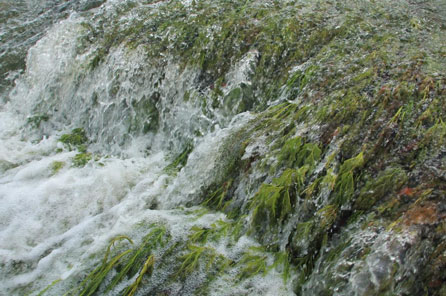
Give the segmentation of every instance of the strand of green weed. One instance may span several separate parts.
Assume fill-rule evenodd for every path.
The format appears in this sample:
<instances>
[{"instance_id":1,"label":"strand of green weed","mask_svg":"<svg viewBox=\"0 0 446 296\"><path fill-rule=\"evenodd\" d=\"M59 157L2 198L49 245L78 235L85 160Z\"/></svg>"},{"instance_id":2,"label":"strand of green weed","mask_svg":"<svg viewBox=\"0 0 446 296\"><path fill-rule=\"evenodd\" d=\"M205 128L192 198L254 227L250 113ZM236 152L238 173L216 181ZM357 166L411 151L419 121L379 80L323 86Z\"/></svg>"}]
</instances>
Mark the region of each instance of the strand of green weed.
<instances>
[{"instance_id":1,"label":"strand of green weed","mask_svg":"<svg viewBox=\"0 0 446 296\"><path fill-rule=\"evenodd\" d=\"M131 258L126 265L114 278L110 284L105 291L106 292L107 292L113 289L121 280L124 276L131 268L142 251L140 248Z\"/></svg>"},{"instance_id":2,"label":"strand of green weed","mask_svg":"<svg viewBox=\"0 0 446 296\"><path fill-rule=\"evenodd\" d=\"M142 247L135 251L135 253L130 259L122 270L115 276L110 284L107 288L105 292L107 292L114 288L122 279L125 275L129 273L130 270L134 267L136 262L139 261L138 259L151 251L151 247L146 247L142 246Z\"/></svg>"},{"instance_id":3,"label":"strand of green weed","mask_svg":"<svg viewBox=\"0 0 446 296\"><path fill-rule=\"evenodd\" d=\"M137 290L141 282L143 277L147 272L150 277L152 274L155 262L154 255L150 255L148 259L146 261L140 273L135 281L132 285L128 287L124 293L124 295L129 296L133 296Z\"/></svg>"},{"instance_id":4,"label":"strand of green weed","mask_svg":"<svg viewBox=\"0 0 446 296\"><path fill-rule=\"evenodd\" d=\"M130 242L133 246L133 242L129 237L125 236L121 235L123 236L118 236L112 239L107 248L106 253L103 260L103 264L101 265L105 265L108 260L108 257L110 253L111 249L115 242L122 240L126 240Z\"/></svg>"},{"instance_id":5,"label":"strand of green weed","mask_svg":"<svg viewBox=\"0 0 446 296\"><path fill-rule=\"evenodd\" d=\"M108 258L110 254L111 248L114 244L116 242L122 240L126 240L133 244L133 242L129 237L125 236L118 236L114 238L113 238L109 244L108 246L101 265L91 272L87 277L75 290L81 290L80 294L81 296L88 292L93 287L94 287L95 280L94 279L100 275L106 269L107 265ZM94 281L91 283L85 288L84 288L87 284L90 281ZM68 295L75 291L70 291L65 295ZM98 287L100 283L101 282L97 283L97 287ZM112 265L110 268L111 269Z\"/></svg>"},{"instance_id":6,"label":"strand of green weed","mask_svg":"<svg viewBox=\"0 0 446 296\"><path fill-rule=\"evenodd\" d=\"M166 233L166 229L162 227L157 227L151 231L148 235L146 235L140 248L136 250L134 255L132 255L130 259L125 266L113 279L111 283L107 288L106 292L114 288L118 283L126 274L132 276L137 272L139 268L135 269L139 263L140 259L146 256L151 253L152 249L159 245L164 247L165 242L163 239Z\"/></svg>"},{"instance_id":7,"label":"strand of green weed","mask_svg":"<svg viewBox=\"0 0 446 296\"><path fill-rule=\"evenodd\" d=\"M62 280L60 279L58 279L54 281L49 285L37 294L37 296L41 296L43 295L51 288L59 282Z\"/></svg>"},{"instance_id":8,"label":"strand of green weed","mask_svg":"<svg viewBox=\"0 0 446 296\"><path fill-rule=\"evenodd\" d=\"M124 256L131 252L132 252L132 250L128 250L116 256L105 266L102 269L97 276L91 278L91 282L87 287L87 288L80 293L79 296L90 296L94 294L106 276L116 263Z\"/></svg>"}]
</instances>

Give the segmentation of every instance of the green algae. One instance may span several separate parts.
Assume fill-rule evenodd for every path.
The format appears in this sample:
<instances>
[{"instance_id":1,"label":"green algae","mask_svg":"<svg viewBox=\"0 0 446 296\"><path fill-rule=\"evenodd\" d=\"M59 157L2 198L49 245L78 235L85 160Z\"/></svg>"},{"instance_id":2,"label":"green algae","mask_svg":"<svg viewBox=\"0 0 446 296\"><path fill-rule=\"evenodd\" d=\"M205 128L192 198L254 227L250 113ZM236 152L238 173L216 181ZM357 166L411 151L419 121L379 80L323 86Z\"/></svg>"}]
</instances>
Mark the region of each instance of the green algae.
<instances>
[{"instance_id":1,"label":"green algae","mask_svg":"<svg viewBox=\"0 0 446 296\"><path fill-rule=\"evenodd\" d=\"M66 145L66 146L69 150L73 150L77 148L80 148L80 150L84 150L83 148L86 143L87 143L88 139L86 135L85 130L81 128L76 128L75 130L74 128L70 134L63 134L59 139L59 141Z\"/></svg>"},{"instance_id":2,"label":"green algae","mask_svg":"<svg viewBox=\"0 0 446 296\"><path fill-rule=\"evenodd\" d=\"M203 205L214 209L220 210L224 210L229 204L225 203L224 202L233 181L231 180L230 180L226 182L219 188L210 195L208 199L203 202Z\"/></svg>"},{"instance_id":3,"label":"green algae","mask_svg":"<svg viewBox=\"0 0 446 296\"><path fill-rule=\"evenodd\" d=\"M166 234L166 229L162 227L158 227L154 226L150 233L144 237L141 246L136 250L132 252L131 256L126 263L122 268L118 274L114 276L114 277L108 286L106 292L112 289L126 276L130 278L134 276L138 271L142 265L143 267L138 278L142 277L146 273L148 269L152 270L149 275L153 272L154 258L152 254L151 255L152 250L160 246L165 246L167 237ZM130 289L129 292L135 290L139 284L138 280L126 289Z\"/></svg>"},{"instance_id":4,"label":"green algae","mask_svg":"<svg viewBox=\"0 0 446 296\"><path fill-rule=\"evenodd\" d=\"M191 273L197 270L200 262L200 258L205 257L207 262L206 265L206 269L209 269L214 263L214 259L215 261L218 256L214 248L207 247L203 246L189 245L188 248L189 253L186 254L181 257L182 263L175 276L186 277Z\"/></svg>"},{"instance_id":5,"label":"green algae","mask_svg":"<svg viewBox=\"0 0 446 296\"><path fill-rule=\"evenodd\" d=\"M267 256L262 254L257 254L253 252L246 252L238 263L243 266L239 275L239 280L249 277L255 276L260 274L264 276L267 274L268 270L267 260Z\"/></svg>"},{"instance_id":6,"label":"green algae","mask_svg":"<svg viewBox=\"0 0 446 296\"><path fill-rule=\"evenodd\" d=\"M401 198L399 191L403 186L433 183L433 173L425 169L426 162L442 169L436 161L445 142L444 109L445 87L444 72L435 75L430 69L442 69L435 62L444 66L437 53L424 49L423 43L435 26L428 29L420 16L388 8L381 0L350 7L351 3L316 3L322 6L318 12L309 3L270 3L270 8L251 1L217 1L212 4L201 1L193 4L193 12L176 1L163 3L159 11L145 11L149 16L145 23L135 18L134 23L125 30L115 27L99 38L103 46L91 57L92 71L104 62L110 49L123 43L131 50L143 46L145 53L157 63L160 56L169 56L180 66L180 70L195 69L200 72L197 89L187 89L183 101L199 103L207 115L218 110L231 115L249 110L257 112L251 128L237 134L222 144L224 152L215 171L216 181L202 192L198 202L209 209L224 212L239 222L217 222L209 227L192 227L185 254L179 257L179 278L203 268L208 270L219 256L214 249L203 244L221 240L237 230L234 240L248 231L240 221L247 218L251 234L263 242L272 237L271 246L276 249L281 228L292 225L285 251L281 252L276 260L283 270L283 277L289 278L289 268L301 274L295 289L298 295L304 283L318 272L348 258L343 252L351 242L351 238L343 234L348 231L356 231L359 223L365 229L374 221L389 230L414 200ZM251 84L241 84L224 93L225 77L232 65L251 51L259 52L251 67ZM240 279L267 273L271 266L267 264L266 251L250 250L239 262L241 269ZM149 117L144 127L136 120L130 130L157 131L159 115L155 101L136 107ZM241 160L245 147L264 135L266 152ZM173 175L184 166L193 148L189 147L180 153L164 171ZM236 200L235 189L252 174L259 171L265 174L251 182L243 201ZM324 294L329 295L339 283L334 274L328 274ZM359 256L350 259L359 266L372 250L367 246ZM390 294L397 290L388 282L384 282L379 293ZM427 277L422 286L435 296L444 288L429 287ZM429 199L441 200L440 185L436 185ZM152 262L146 253L147 269ZM427 233L433 227L423 225ZM433 250L441 239L436 237ZM327 261L317 266L318 259ZM398 273L396 265L391 277Z\"/></svg>"},{"instance_id":7,"label":"green algae","mask_svg":"<svg viewBox=\"0 0 446 296\"><path fill-rule=\"evenodd\" d=\"M151 254L154 249L161 247L165 245L169 237L164 227L155 225L150 225L151 230L143 239L139 247L126 249L121 246L117 249L117 254L113 256L113 246L122 241L127 241L132 247L134 243L128 236L118 236L111 239L100 265L88 274L79 286L67 292L65 295L96 295L101 291L101 293L106 293L115 289L118 284L127 278L131 278L139 272L134 282L129 285L122 291L122 295L134 295L141 283L143 276L150 277L153 272L155 261L155 257ZM117 271L110 279L110 275L115 268Z\"/></svg>"},{"instance_id":8,"label":"green algae","mask_svg":"<svg viewBox=\"0 0 446 296\"><path fill-rule=\"evenodd\" d=\"M146 275L150 277L152 275L155 261L154 260L154 256L150 255L144 264L143 267L140 272L134 283L127 288L123 293L123 295L129 296L133 296L136 292L141 283L143 276Z\"/></svg>"},{"instance_id":9,"label":"green algae","mask_svg":"<svg viewBox=\"0 0 446 296\"><path fill-rule=\"evenodd\" d=\"M132 100L131 104L134 114L128 129L128 132L131 133L141 132L145 134L156 132L159 127L160 116L159 111L157 105L160 99L160 94L156 91L149 96L144 96L139 100Z\"/></svg>"},{"instance_id":10,"label":"green algae","mask_svg":"<svg viewBox=\"0 0 446 296\"><path fill-rule=\"evenodd\" d=\"M302 215L293 232L296 241L289 252L292 264L305 270L305 277L311 276L314 264L321 252L321 247L331 239L328 233L335 226L339 228L356 223L359 219L348 211L352 208L361 210L361 214L371 211L376 203L385 202L408 181L406 167L402 168L396 152L400 142L409 145L403 138L419 138L419 134L425 135L422 143L433 144L443 137L437 135L436 126L427 133L423 132L435 125L434 107L421 112L417 100L434 96L430 87L410 79L416 67L398 68L401 57L395 50L393 43L401 44L396 34L377 30L374 24L365 17L355 15L349 18L336 29L319 27L323 21L319 14L315 14L314 23L284 20L275 24L272 18L266 19L267 12L263 10L256 12L264 21L258 29L247 24L254 40L260 44L255 48L261 53L252 77L259 79L252 87L267 97L278 98L280 86L286 83L289 99L300 98L300 103L282 103L265 110L260 101L257 111L266 110L258 115L259 121L253 129L259 135L265 135L270 151L259 158L277 158L275 169L265 171L278 176L265 183L261 183L250 199L249 206L251 227L261 236L273 225L284 225L292 212L296 210L299 194L304 193L311 204L327 188L329 198L316 208L316 217L312 218ZM226 50L233 47L232 57L236 60L246 52L243 47L237 47L237 38L224 27L222 34L224 40L209 41L199 33L195 43L189 42L188 51L193 52L194 46L212 43L221 45L216 53L201 52L198 67L210 72L215 81L219 76L216 69L229 69L225 61L218 61L227 55ZM224 204L231 201L233 188L240 179L228 177L206 196L206 205L217 210L225 209ZM314 170L332 143L341 145L339 151L333 154L323 170L314 175ZM321 125L321 132L313 132L311 140L305 136L295 137L297 123L304 123L302 128ZM267 268L264 255L252 254L252 270L262 275ZM308 59L319 61L317 65L289 74L291 65L297 65ZM208 241L212 231L204 228L196 231L195 242ZM227 100L232 103L243 100L241 89L234 89ZM347 245L340 241L338 251L330 255L333 261L338 260L341 251ZM239 22L227 23L240 36L244 36ZM185 39L193 39L193 32L184 32ZM384 159L381 163L373 161L378 155ZM361 36L357 43L349 42L357 37ZM415 124L417 117L420 126L417 131ZM388 19L395 19L395 15L388 15ZM418 144L417 149L428 149ZM377 9L373 13L386 13ZM313 31L304 37L303 32ZM283 36L280 41L274 35ZM303 44L299 47L297 39ZM272 81L273 73L277 78ZM286 48L293 49L285 53ZM408 26L414 26L408 21Z\"/></svg>"},{"instance_id":11,"label":"green algae","mask_svg":"<svg viewBox=\"0 0 446 296\"><path fill-rule=\"evenodd\" d=\"M310 167L304 166L297 170L290 169L285 170L281 176L273 180L272 184L262 184L257 193L253 197L250 203L250 207L252 210L252 226L257 229L258 225L267 224L273 224L280 225L288 216L292 211L296 196L302 186L305 179L305 175Z\"/></svg>"},{"instance_id":12,"label":"green algae","mask_svg":"<svg viewBox=\"0 0 446 296\"><path fill-rule=\"evenodd\" d=\"M58 279L54 281L44 289L37 294L37 296L42 296L49 290L54 286L62 280L60 279Z\"/></svg>"},{"instance_id":13,"label":"green algae","mask_svg":"<svg viewBox=\"0 0 446 296\"><path fill-rule=\"evenodd\" d=\"M92 160L98 158L96 157L94 158L92 153L87 152L87 146L88 139L86 135L85 130L81 128L77 128L72 130L71 134L63 134L59 139L60 142L64 144L64 146L70 150L70 151L75 150L79 151L72 159L72 167L83 167ZM64 166L60 163L54 163L52 169L54 174Z\"/></svg>"},{"instance_id":14,"label":"green algae","mask_svg":"<svg viewBox=\"0 0 446 296\"><path fill-rule=\"evenodd\" d=\"M40 126L43 122L47 122L49 120L49 116L46 114L41 114L39 115L34 115L27 118L27 124L31 125L34 128L39 128Z\"/></svg>"},{"instance_id":15,"label":"green algae","mask_svg":"<svg viewBox=\"0 0 446 296\"><path fill-rule=\"evenodd\" d=\"M239 267L237 278L240 281L257 276L265 276L273 270L281 274L284 283L285 285L290 278L291 270L288 253L284 251L270 252L261 247L250 247L241 257L239 261L234 265Z\"/></svg>"},{"instance_id":16,"label":"green algae","mask_svg":"<svg viewBox=\"0 0 446 296\"><path fill-rule=\"evenodd\" d=\"M132 240L125 236L119 236L112 239L108 246L101 264L86 277L77 288L65 294L66 295L71 295L78 294L79 296L90 295L94 295L107 275L112 269L119 261L123 257L130 253L132 250L127 250L109 259L111 251L112 246L117 242L122 240L126 240L130 243L133 244Z\"/></svg>"},{"instance_id":17,"label":"green algae","mask_svg":"<svg viewBox=\"0 0 446 296\"><path fill-rule=\"evenodd\" d=\"M93 159L93 155L90 153L87 152L83 153L79 153L74 156L72 160L72 166L75 167L83 167Z\"/></svg>"},{"instance_id":18,"label":"green algae","mask_svg":"<svg viewBox=\"0 0 446 296\"><path fill-rule=\"evenodd\" d=\"M357 200L356 199L354 209L365 210L370 209L376 202L383 198L390 193L396 193L407 181L407 176L404 170L397 168L388 168L383 172L376 177L366 183L362 188Z\"/></svg>"},{"instance_id":19,"label":"green algae","mask_svg":"<svg viewBox=\"0 0 446 296\"><path fill-rule=\"evenodd\" d=\"M187 145L184 149L170 164L164 168L164 171L168 174L172 175L176 175L181 169L183 167L186 165L189 154L191 153L193 149L193 145Z\"/></svg>"},{"instance_id":20,"label":"green algae","mask_svg":"<svg viewBox=\"0 0 446 296\"><path fill-rule=\"evenodd\" d=\"M51 169L51 174L54 175L58 173L65 165L65 162L59 161L56 161L52 162L50 167Z\"/></svg>"},{"instance_id":21,"label":"green algae","mask_svg":"<svg viewBox=\"0 0 446 296\"><path fill-rule=\"evenodd\" d=\"M211 224L209 228L204 227L193 226L191 229L192 232L189 237L190 242L203 244L209 241L220 241L225 238L230 237L236 238L238 234L237 226L234 222L230 221L225 221L220 219L215 222Z\"/></svg>"},{"instance_id":22,"label":"green algae","mask_svg":"<svg viewBox=\"0 0 446 296\"><path fill-rule=\"evenodd\" d=\"M254 96L252 88L248 85L242 82L239 87L232 89L223 99L223 106L230 106L230 110L228 113L238 114L247 110L251 110L254 104Z\"/></svg>"},{"instance_id":23,"label":"green algae","mask_svg":"<svg viewBox=\"0 0 446 296\"><path fill-rule=\"evenodd\" d=\"M354 194L355 188L354 171L359 168L363 166L364 162L364 157L362 152L356 156L352 158L347 160L341 165L336 182L334 186L334 191L335 193L334 198L334 202L339 206L344 205L352 199Z\"/></svg>"}]
</instances>

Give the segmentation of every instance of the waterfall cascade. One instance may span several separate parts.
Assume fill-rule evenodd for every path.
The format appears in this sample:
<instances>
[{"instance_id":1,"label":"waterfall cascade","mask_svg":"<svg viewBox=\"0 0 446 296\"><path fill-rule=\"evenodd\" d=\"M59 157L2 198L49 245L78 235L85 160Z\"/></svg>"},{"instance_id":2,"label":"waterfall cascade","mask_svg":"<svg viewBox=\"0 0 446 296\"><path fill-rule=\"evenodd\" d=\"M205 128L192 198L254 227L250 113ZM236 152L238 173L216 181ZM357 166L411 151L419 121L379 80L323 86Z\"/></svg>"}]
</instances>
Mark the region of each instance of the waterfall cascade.
<instances>
[{"instance_id":1,"label":"waterfall cascade","mask_svg":"<svg viewBox=\"0 0 446 296\"><path fill-rule=\"evenodd\" d=\"M446 5L441 1L320 1L316 0L280 1L203 0L181 1L119 0L98 1L2 1L0 7L0 295L369 295L442 295L446 292L445 275L439 272L445 268L446 94Z\"/></svg>"}]
</instances>

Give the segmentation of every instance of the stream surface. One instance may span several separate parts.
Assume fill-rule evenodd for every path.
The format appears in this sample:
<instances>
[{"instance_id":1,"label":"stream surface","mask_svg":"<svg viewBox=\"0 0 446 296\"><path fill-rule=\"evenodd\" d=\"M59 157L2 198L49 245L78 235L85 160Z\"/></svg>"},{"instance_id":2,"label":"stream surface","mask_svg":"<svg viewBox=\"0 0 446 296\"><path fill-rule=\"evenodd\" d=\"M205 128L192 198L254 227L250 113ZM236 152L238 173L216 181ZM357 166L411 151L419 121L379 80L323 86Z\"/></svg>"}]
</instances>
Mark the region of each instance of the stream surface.
<instances>
[{"instance_id":1,"label":"stream surface","mask_svg":"<svg viewBox=\"0 0 446 296\"><path fill-rule=\"evenodd\" d=\"M446 10L445 1L321 1L317 0L281 1L198 0L164 1L136 0L0 0L0 295L338 295L414 295L427 288L445 292L446 286L424 269L430 261L441 270L441 243L446 235L442 199L444 179L446 126L441 119L445 100ZM422 273L424 287L414 284Z\"/></svg>"},{"instance_id":2,"label":"stream surface","mask_svg":"<svg viewBox=\"0 0 446 296\"><path fill-rule=\"evenodd\" d=\"M93 72L84 73L86 55L97 46L93 41L82 53L78 53L86 33L85 24L100 26L125 5L127 1L109 1L99 9L85 1L0 1L0 67L2 100L0 121L0 295L36 295L54 281L69 279L47 291L51 295L61 295L98 262L111 239L124 234L139 242L153 224L160 224L168 229L172 241L187 241L191 227L208 227L217 221L227 220L226 215L219 213L202 213L199 207L185 207L212 178L219 154L217 150L223 139L247 124L251 117L248 112L233 119L224 115L208 118L195 105L177 102L176 98L191 85L198 74L193 71L180 73L177 65L168 63L162 70L153 67L142 52L135 51L130 53L123 47L114 48L104 63ZM235 287L228 284L232 277L219 279L210 292L216 295L232 295L246 292L267 295L291 294L278 275L273 275ZM72 164L77 152L59 142L60 136L81 125L92 140L88 148L94 158L80 167ZM138 103L155 94L160 102L159 132L142 134L143 125L132 125L135 120L146 120L149 125L152 118L144 119ZM215 243L214 248L226 256L236 258L245 250L259 245L253 240L245 236L235 245L228 248L225 241ZM202 283L205 272L196 271L186 283L158 289L170 295L190 295L194 290L194 281ZM173 156L191 143L195 148L190 155L186 166L177 173L169 175L165 170ZM235 66L228 78L235 84L242 82L246 70L242 63ZM160 271L153 276L151 288L161 285L171 270ZM133 15L123 15L122 22ZM158 5L154 3L150 9L156 10ZM119 294L117 289L112 295Z\"/></svg>"}]
</instances>

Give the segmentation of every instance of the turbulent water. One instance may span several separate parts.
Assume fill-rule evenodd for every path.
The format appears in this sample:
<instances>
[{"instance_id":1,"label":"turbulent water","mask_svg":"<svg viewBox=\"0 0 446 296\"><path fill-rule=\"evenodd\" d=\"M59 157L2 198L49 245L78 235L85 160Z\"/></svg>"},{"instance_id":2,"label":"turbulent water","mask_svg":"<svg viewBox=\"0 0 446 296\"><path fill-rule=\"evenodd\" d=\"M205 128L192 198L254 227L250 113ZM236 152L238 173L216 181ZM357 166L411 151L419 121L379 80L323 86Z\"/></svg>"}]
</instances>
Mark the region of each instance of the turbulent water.
<instances>
[{"instance_id":1,"label":"turbulent water","mask_svg":"<svg viewBox=\"0 0 446 296\"><path fill-rule=\"evenodd\" d=\"M399 0L393 12L383 16L390 4L384 0L359 27L351 24L370 6L358 0L351 8L335 3L323 4L318 1L247 1L241 11L230 12L241 3L228 4L224 1L96 1L0 1L0 232L0 295L11 295L169 295L379 295L383 290L400 295L414 290L411 285L422 262L415 263L416 256L423 256L410 248L422 242L422 234L412 229L399 232L371 222L375 214L356 220L352 209L364 207L339 197L339 191L374 198L367 179L359 181L369 191L338 184L335 175L353 177L353 172L364 165L363 154L343 149L350 140L343 136L354 123L332 127L321 122L304 126L299 116L322 99L317 89L305 88L310 80L322 88L337 84L311 75L318 70L328 76L346 73L333 93L333 100L345 91L340 88L350 79L360 84L373 67L357 70L364 62L360 56L348 67L348 53L374 36L387 47L393 48L379 28L389 25L401 39L401 52L390 52L377 66L409 55L404 46L423 34L414 36L426 19L442 22L442 13L446 8L442 2L410 4ZM375 185L384 197L410 183L401 164L376 175L383 179L389 172L397 185ZM429 26L432 36L425 50L444 57L444 36ZM126 266L125 260L113 262L120 254L127 260L136 253L135 273L130 271L112 287L107 288ZM269 199L279 187L281 204L266 214L267 201L260 200L263 190L272 190L264 199ZM441 84L443 62L432 63L424 70ZM326 106L310 115L316 118L340 118L340 113ZM338 34L353 47L340 50L347 56L332 54ZM404 19L410 29L400 32L392 20L415 11L413 18ZM398 121L398 108L382 115L389 124ZM301 142L306 152L304 159L289 156ZM281 36L284 47L292 43L295 48L276 49L272 36ZM362 101L372 101L371 89L364 85ZM379 78L387 83L394 71L388 67ZM289 17L290 22L271 29L279 17ZM298 44L286 36L297 32L303 36ZM95 272L105 270L108 263L111 271L101 279ZM229 25L246 34L239 41ZM302 20L299 28L293 26L295 11ZM328 68L337 63L341 65L334 74ZM292 107L312 97L307 106ZM251 12L250 19L235 18ZM432 244L425 247L432 253L436 245ZM323 11L323 17L315 13L317 7ZM306 202L313 191L314 202ZM163 233L155 240L156 231ZM377 52L370 59L381 57Z\"/></svg>"},{"instance_id":2,"label":"turbulent water","mask_svg":"<svg viewBox=\"0 0 446 296\"><path fill-rule=\"evenodd\" d=\"M49 293L53 295L62 295L77 278L99 262L91 256L101 257L111 238L124 234L137 241L150 230L150 225L156 223L167 227L172 241L187 241L191 227L209 227L215 222L228 220L224 214L200 212L200 208L183 208L206 186L216 178L217 160L222 157L218 147L225 139L248 123L251 117L247 112L233 119L217 112L210 119L196 104L179 102L185 91L192 88L198 75L197 71L179 71L178 66L168 60L162 68L154 66L139 50L130 52L124 47L116 47L107 55L107 60L94 71L86 72L88 52L94 50L94 43L84 52L78 53L86 34L85 23L96 26L119 8L121 1L110 1L99 9L82 14L76 1L56 3L49 2L3 2L2 40L3 54L2 72L8 72L9 80L15 71L24 70L10 94L4 97L0 120L1 142L0 217L1 295L13 295L36 294L55 280L68 279L67 283L53 288ZM234 288L229 284L235 278L230 274L214 283L210 294L227 295L248 293L279 295L292 293L276 273L260 279L253 279ZM81 167L72 166L76 153L58 141L61 135L77 127L84 127L92 142L88 150L94 154L94 160ZM184 285L157 287L171 271L161 269L154 277L152 286L171 295L190 295L196 285L203 281L203 271L196 271ZM244 237L235 245L228 247L225 241L215 243L215 249L229 258L236 258L250 247L259 246L252 238ZM169 162L188 145L195 147L185 167L178 173L168 174L165 169ZM232 87L244 82L250 61L249 57L236 64L228 75L228 80ZM151 97L160 111L156 118L149 117L147 101ZM15 59L19 65L29 47L26 57L26 69L11 64L10 60ZM143 132L145 127L156 124L158 132ZM33 120L37 118L39 130L32 128ZM18 30L24 31L27 36L14 36ZM67 15L67 19L50 26Z\"/></svg>"}]
</instances>

